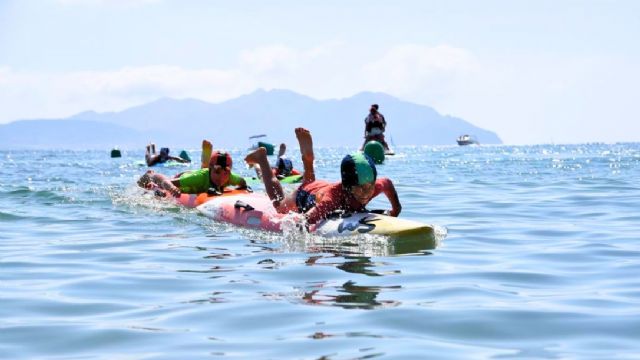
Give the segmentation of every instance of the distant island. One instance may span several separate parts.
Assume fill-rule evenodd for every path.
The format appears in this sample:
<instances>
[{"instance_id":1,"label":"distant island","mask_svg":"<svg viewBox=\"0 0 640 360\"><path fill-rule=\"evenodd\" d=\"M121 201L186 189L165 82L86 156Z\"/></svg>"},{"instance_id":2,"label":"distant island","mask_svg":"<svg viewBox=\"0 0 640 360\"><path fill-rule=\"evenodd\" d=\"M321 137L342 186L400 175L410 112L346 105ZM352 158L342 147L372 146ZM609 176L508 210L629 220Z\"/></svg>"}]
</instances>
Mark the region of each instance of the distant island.
<instances>
[{"instance_id":1,"label":"distant island","mask_svg":"<svg viewBox=\"0 0 640 360\"><path fill-rule=\"evenodd\" d=\"M430 107L407 102L383 93L364 92L344 99L318 100L287 90L258 90L252 93L219 103L209 103L201 100L164 98L118 112L97 113L92 111L83 112L65 119L39 119L14 121L0 126L0 149L40 148L89 149L103 149L117 146L123 149L142 149L150 141L169 147L199 148L202 138L212 139L215 147L244 148L250 145L248 138L256 134L267 134L270 142L295 144L293 129L300 126L309 128L313 133L316 146L338 146L357 147L361 145L364 125L363 121L372 103L378 103L388 122L386 136L395 145L456 145L455 139L462 134L474 134L482 144L502 144L501 140L494 132L479 128L462 119L440 114Z\"/></svg>"}]
</instances>

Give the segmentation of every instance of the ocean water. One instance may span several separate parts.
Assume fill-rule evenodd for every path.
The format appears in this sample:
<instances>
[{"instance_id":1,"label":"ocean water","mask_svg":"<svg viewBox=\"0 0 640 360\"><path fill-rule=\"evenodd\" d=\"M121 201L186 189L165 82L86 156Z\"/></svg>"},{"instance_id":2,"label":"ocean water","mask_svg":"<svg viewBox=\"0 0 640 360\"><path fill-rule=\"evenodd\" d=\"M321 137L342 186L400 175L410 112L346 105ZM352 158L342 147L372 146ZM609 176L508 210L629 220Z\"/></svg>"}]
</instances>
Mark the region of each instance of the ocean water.
<instances>
[{"instance_id":1,"label":"ocean water","mask_svg":"<svg viewBox=\"0 0 640 360\"><path fill-rule=\"evenodd\" d=\"M134 182L146 168L135 164L144 157L142 151L125 153L122 159L109 159L109 151L0 151L0 359L249 359L414 359L419 358L528 359L639 359L640 353L640 143L566 145L441 147L402 147L377 170L394 181L404 208L400 217L437 225L439 247L400 254L380 240L366 237L331 243L311 236L280 235L244 230L212 222L192 210L182 209L144 196ZM318 178L337 179L339 160L350 148L320 148L316 152ZM235 171L250 175L240 162L242 151L234 150ZM158 170L170 175L189 168L165 167ZM382 198L374 200L372 208L386 208L387 202Z\"/></svg>"}]
</instances>

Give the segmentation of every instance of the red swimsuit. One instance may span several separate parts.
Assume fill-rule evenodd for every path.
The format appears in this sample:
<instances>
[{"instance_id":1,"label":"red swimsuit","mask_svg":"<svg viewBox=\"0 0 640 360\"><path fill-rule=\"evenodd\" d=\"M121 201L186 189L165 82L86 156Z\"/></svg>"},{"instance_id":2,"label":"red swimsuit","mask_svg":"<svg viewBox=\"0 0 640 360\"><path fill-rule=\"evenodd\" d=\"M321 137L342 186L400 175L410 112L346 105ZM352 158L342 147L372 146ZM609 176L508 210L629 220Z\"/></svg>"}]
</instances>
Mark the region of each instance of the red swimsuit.
<instances>
[{"instance_id":1,"label":"red swimsuit","mask_svg":"<svg viewBox=\"0 0 640 360\"><path fill-rule=\"evenodd\" d=\"M309 183L301 185L298 189L296 196L296 203L299 211L306 214L308 223L313 224L326 217L330 214L337 210L352 211L362 211L368 202L373 198L383 192L387 193L391 188L391 181L387 178L378 178L375 183L375 189L372 195L365 204L362 204L355 199L352 194L343 188L340 182L335 183L319 180Z\"/></svg>"}]
</instances>

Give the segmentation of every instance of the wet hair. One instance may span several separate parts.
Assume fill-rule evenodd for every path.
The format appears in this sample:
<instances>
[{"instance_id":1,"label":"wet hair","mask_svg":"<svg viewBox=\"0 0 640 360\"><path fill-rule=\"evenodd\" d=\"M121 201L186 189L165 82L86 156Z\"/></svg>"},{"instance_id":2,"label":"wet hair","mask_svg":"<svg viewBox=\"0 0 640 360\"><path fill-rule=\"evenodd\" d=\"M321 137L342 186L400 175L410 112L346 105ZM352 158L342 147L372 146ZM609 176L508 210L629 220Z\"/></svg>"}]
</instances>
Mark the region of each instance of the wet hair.
<instances>
[{"instance_id":1,"label":"wet hair","mask_svg":"<svg viewBox=\"0 0 640 360\"><path fill-rule=\"evenodd\" d=\"M209 162L209 168L213 168L215 165L219 166L223 169L227 169L227 167L229 171L232 167L232 159L229 153L222 151L215 151L212 155Z\"/></svg>"},{"instance_id":2,"label":"wet hair","mask_svg":"<svg viewBox=\"0 0 640 360\"><path fill-rule=\"evenodd\" d=\"M145 172L137 181L137 185L142 188L146 188L146 184L147 185L153 182L149 172Z\"/></svg>"},{"instance_id":3,"label":"wet hair","mask_svg":"<svg viewBox=\"0 0 640 360\"><path fill-rule=\"evenodd\" d=\"M377 175L377 171L374 162L371 157L363 153L357 152L345 156L341 163L341 170L342 186L347 189L349 189L354 186L362 185L368 183L375 182Z\"/></svg>"}]
</instances>

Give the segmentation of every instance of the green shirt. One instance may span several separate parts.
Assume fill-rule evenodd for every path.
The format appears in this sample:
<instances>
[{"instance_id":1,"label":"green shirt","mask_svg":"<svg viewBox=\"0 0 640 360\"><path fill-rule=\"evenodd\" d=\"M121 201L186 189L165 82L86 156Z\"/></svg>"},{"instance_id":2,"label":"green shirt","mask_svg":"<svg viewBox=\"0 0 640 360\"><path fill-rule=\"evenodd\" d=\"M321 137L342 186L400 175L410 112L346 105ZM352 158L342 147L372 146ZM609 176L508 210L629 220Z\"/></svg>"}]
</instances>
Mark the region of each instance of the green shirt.
<instances>
[{"instance_id":1,"label":"green shirt","mask_svg":"<svg viewBox=\"0 0 640 360\"><path fill-rule=\"evenodd\" d=\"M193 194L207 192L208 189L212 187L208 168L207 168L186 172L179 177L179 188L182 193ZM239 186L244 182L242 177L232 172L230 175L229 180L221 186L221 190L225 187L230 185Z\"/></svg>"}]
</instances>

